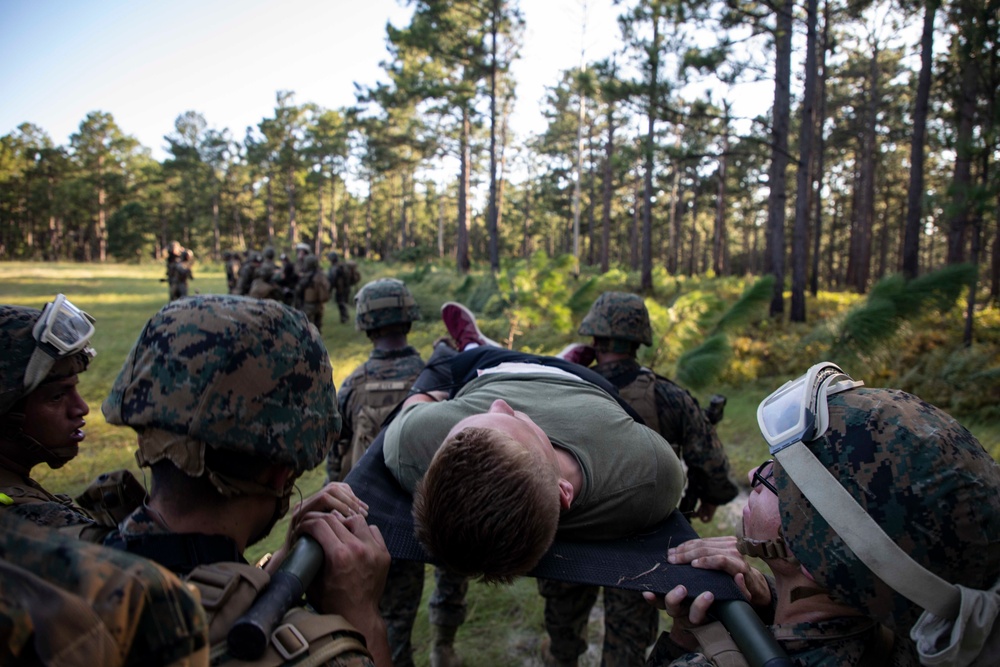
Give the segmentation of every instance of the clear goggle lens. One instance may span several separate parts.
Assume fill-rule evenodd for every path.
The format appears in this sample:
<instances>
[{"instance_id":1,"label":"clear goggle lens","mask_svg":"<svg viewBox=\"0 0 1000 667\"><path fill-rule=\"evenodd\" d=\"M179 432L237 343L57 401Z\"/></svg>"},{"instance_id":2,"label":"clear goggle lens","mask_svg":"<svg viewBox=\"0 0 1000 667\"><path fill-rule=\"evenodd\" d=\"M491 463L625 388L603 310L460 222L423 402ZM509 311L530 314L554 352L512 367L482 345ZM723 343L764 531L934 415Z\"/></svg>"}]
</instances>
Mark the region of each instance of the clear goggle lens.
<instances>
[{"instance_id":1,"label":"clear goggle lens","mask_svg":"<svg viewBox=\"0 0 1000 667\"><path fill-rule=\"evenodd\" d=\"M836 365L828 362L823 362L810 368L806 374L786 383L762 401L757 410L758 424L772 454L798 441L813 439L825 433L829 419L827 401L829 396L864 384L853 380Z\"/></svg>"},{"instance_id":2,"label":"clear goggle lens","mask_svg":"<svg viewBox=\"0 0 1000 667\"><path fill-rule=\"evenodd\" d=\"M74 305L60 293L52 304L47 304L33 331L34 337L40 344L53 346L60 357L80 351L86 347L94 332L94 318Z\"/></svg>"}]
</instances>

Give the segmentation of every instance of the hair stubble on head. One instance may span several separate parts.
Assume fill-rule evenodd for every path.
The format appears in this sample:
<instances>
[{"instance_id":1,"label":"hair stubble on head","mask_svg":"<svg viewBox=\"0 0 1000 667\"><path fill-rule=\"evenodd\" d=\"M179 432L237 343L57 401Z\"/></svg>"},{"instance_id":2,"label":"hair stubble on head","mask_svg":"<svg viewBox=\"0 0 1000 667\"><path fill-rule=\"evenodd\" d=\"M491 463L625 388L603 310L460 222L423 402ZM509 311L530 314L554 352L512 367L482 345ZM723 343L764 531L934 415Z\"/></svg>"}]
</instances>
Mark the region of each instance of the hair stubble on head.
<instances>
[{"instance_id":1,"label":"hair stubble on head","mask_svg":"<svg viewBox=\"0 0 1000 667\"><path fill-rule=\"evenodd\" d=\"M505 433L492 428L466 428L445 440L415 491L413 510L417 537L431 555L447 569L457 574L478 577L485 583L507 584L532 570L554 541L559 517L559 494L556 471L539 461L539 457Z\"/></svg>"}]
</instances>

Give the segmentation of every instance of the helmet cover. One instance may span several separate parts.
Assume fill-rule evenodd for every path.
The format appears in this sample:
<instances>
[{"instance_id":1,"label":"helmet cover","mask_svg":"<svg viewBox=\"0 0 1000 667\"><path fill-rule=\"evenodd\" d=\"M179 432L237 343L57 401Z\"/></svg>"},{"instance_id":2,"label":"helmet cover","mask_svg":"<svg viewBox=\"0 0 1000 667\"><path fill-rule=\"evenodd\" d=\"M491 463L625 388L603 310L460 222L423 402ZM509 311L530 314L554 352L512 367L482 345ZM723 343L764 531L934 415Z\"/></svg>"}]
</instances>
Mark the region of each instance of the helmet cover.
<instances>
[{"instance_id":1,"label":"helmet cover","mask_svg":"<svg viewBox=\"0 0 1000 667\"><path fill-rule=\"evenodd\" d=\"M319 333L301 313L278 302L231 295L201 295L168 304L145 325L101 409L109 423L130 426L140 434L139 462L145 465L167 458L191 476L203 475L205 447L240 453L292 468L298 475L324 460L341 428L330 359ZM142 438L147 429L158 434L155 438Z\"/></svg>"},{"instance_id":2,"label":"helmet cover","mask_svg":"<svg viewBox=\"0 0 1000 667\"><path fill-rule=\"evenodd\" d=\"M396 324L410 323L421 319L419 306L409 290L402 281L390 277L370 282L363 286L355 296L356 312L356 325L358 330L368 331Z\"/></svg>"},{"instance_id":3,"label":"helmet cover","mask_svg":"<svg viewBox=\"0 0 1000 667\"><path fill-rule=\"evenodd\" d=\"M578 329L578 334L629 341L649 346L652 345L652 332L649 313L641 296L625 292L604 292L595 301Z\"/></svg>"},{"instance_id":4,"label":"helmet cover","mask_svg":"<svg viewBox=\"0 0 1000 667\"><path fill-rule=\"evenodd\" d=\"M912 395L898 390L860 388L833 395L829 400L829 427L824 435L805 444L883 530L919 564L951 583L979 589L989 588L1000 573L1000 468L972 435L948 414ZM774 466L774 483L778 491L782 529L787 546L811 575L836 599L859 610L898 631L907 631L923 610L886 585L861 562L809 502L778 462Z\"/></svg>"}]
</instances>

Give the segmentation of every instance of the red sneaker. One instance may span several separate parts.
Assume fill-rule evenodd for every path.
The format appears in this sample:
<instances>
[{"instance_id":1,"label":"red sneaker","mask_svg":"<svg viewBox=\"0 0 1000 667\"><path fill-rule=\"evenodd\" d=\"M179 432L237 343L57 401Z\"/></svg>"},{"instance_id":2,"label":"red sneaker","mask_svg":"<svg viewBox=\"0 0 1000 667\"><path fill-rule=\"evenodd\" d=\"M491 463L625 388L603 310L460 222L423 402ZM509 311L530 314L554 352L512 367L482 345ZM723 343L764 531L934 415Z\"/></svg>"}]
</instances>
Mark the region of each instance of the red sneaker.
<instances>
[{"instance_id":1,"label":"red sneaker","mask_svg":"<svg viewBox=\"0 0 1000 667\"><path fill-rule=\"evenodd\" d=\"M573 343L568 345L555 356L560 358L585 367L589 366L596 358L596 352L593 346L580 343Z\"/></svg>"},{"instance_id":2,"label":"red sneaker","mask_svg":"<svg viewBox=\"0 0 1000 667\"><path fill-rule=\"evenodd\" d=\"M468 344L473 343L484 346L502 347L499 343L488 338L478 328L475 316L467 307L455 302L447 302L441 308L442 319L450 335L455 342L459 351L465 350Z\"/></svg>"}]
</instances>

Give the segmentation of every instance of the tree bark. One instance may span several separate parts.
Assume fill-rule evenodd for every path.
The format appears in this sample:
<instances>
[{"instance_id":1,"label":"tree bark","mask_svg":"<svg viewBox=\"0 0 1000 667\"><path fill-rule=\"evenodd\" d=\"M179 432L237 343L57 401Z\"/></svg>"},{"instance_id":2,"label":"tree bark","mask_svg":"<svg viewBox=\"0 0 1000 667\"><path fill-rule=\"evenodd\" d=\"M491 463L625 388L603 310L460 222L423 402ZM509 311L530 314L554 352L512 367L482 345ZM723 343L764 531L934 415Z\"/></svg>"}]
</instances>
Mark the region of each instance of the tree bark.
<instances>
[{"instance_id":1,"label":"tree bark","mask_svg":"<svg viewBox=\"0 0 1000 667\"><path fill-rule=\"evenodd\" d=\"M815 113L817 66L817 42L816 29L818 0L807 0L807 33L804 94L801 109L800 154L798 162L796 199L792 249L792 283L790 313L790 321L797 322L806 322L806 304L805 295L807 275L809 216L809 195L812 187L813 143L815 124Z\"/></svg>"},{"instance_id":2,"label":"tree bark","mask_svg":"<svg viewBox=\"0 0 1000 667\"><path fill-rule=\"evenodd\" d=\"M470 140L471 125L468 106L462 108L462 120L460 142L460 167L458 201L458 223L456 253L457 269L465 275L470 269L468 227L468 196L470 188L470 163L471 159Z\"/></svg>"},{"instance_id":3,"label":"tree bark","mask_svg":"<svg viewBox=\"0 0 1000 667\"><path fill-rule=\"evenodd\" d=\"M903 249L902 272L907 279L913 279L919 275L919 243L922 230L922 201L924 194L924 171L925 157L924 152L927 117L933 62L933 43L935 15L941 0L926 0L921 43L921 69L919 74L910 151L910 172Z\"/></svg>"},{"instance_id":4,"label":"tree bark","mask_svg":"<svg viewBox=\"0 0 1000 667\"><path fill-rule=\"evenodd\" d=\"M775 4L776 20L775 43L775 87L773 111L772 146L772 158L769 175L768 230L765 271L774 274L775 280L769 311L772 316L781 315L784 310L783 296L785 272L785 237L786 175L788 159L788 138L790 107L790 75L792 43L792 0L782 0Z\"/></svg>"}]
</instances>

